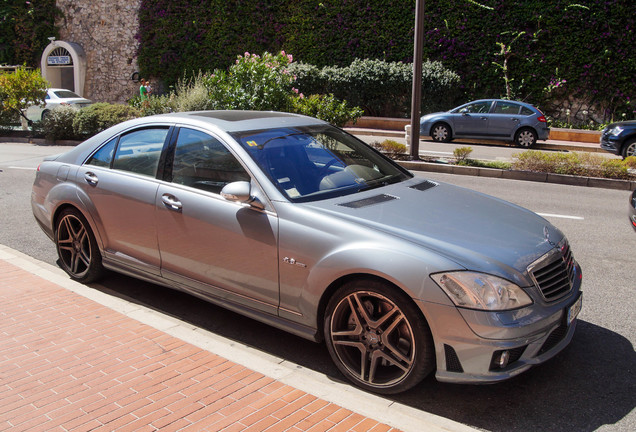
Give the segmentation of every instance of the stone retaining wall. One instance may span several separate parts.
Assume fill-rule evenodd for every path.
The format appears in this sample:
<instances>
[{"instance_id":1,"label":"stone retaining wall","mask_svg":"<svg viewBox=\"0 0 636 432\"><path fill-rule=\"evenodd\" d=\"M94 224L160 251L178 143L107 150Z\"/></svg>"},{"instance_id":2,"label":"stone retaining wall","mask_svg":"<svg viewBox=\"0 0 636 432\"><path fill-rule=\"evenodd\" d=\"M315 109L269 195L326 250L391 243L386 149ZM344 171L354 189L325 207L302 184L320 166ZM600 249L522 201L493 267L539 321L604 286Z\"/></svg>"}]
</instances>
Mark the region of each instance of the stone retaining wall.
<instances>
[{"instance_id":1,"label":"stone retaining wall","mask_svg":"<svg viewBox=\"0 0 636 432\"><path fill-rule=\"evenodd\" d=\"M73 0L57 0L57 5L62 11L64 17L57 23L60 29L60 40L79 44L85 52L87 63L84 96L96 102L124 103L138 92L139 84L131 79L134 72L138 71L136 55L138 44L135 38L138 31L138 13L141 0L116 0L88 2L77 2Z\"/></svg>"}]
</instances>

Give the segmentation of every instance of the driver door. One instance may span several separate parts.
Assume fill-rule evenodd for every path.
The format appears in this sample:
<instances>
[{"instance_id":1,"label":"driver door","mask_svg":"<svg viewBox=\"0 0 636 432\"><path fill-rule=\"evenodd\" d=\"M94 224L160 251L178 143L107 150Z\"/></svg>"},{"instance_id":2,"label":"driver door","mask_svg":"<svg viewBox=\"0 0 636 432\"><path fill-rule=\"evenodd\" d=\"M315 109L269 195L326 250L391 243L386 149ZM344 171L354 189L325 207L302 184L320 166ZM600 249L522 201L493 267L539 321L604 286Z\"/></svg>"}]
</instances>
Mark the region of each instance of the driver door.
<instances>
[{"instance_id":1,"label":"driver door","mask_svg":"<svg viewBox=\"0 0 636 432\"><path fill-rule=\"evenodd\" d=\"M238 203L227 201L219 195L224 185L236 181L251 181L250 176L236 158L221 141L205 132L182 127L178 132L172 168L166 182L159 186L156 201L158 242L161 255L161 275L198 294L274 315L278 313L279 295L278 270L278 218L271 212L258 210Z\"/></svg>"}]
</instances>

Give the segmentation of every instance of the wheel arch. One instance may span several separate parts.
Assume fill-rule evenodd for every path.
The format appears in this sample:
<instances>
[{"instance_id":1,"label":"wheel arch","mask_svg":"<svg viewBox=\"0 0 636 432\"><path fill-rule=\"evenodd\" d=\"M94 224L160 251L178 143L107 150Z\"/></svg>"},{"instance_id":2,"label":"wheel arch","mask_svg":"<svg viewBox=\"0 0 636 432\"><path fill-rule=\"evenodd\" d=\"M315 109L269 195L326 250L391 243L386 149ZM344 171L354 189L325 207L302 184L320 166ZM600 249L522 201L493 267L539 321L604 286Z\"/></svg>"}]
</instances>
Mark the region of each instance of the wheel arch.
<instances>
[{"instance_id":1,"label":"wheel arch","mask_svg":"<svg viewBox=\"0 0 636 432\"><path fill-rule=\"evenodd\" d=\"M453 127L450 122L446 119L436 119L434 120L433 120L428 132L429 136L432 136L433 131L435 127L439 125L443 125L447 127L449 131L450 136L448 137L448 141L449 141L453 140L454 136L454 131Z\"/></svg>"},{"instance_id":2,"label":"wheel arch","mask_svg":"<svg viewBox=\"0 0 636 432\"><path fill-rule=\"evenodd\" d=\"M537 129L532 126L528 125L522 125L514 132L513 136L513 140L516 142L518 135L525 130L528 130L534 133L538 140L539 135Z\"/></svg>"},{"instance_id":3,"label":"wheel arch","mask_svg":"<svg viewBox=\"0 0 636 432\"><path fill-rule=\"evenodd\" d=\"M623 158L627 157L627 150L631 144L636 144L636 132L635 132L625 138L620 149L620 154Z\"/></svg>"},{"instance_id":4,"label":"wheel arch","mask_svg":"<svg viewBox=\"0 0 636 432\"><path fill-rule=\"evenodd\" d=\"M324 291L319 301L317 313L318 342L324 341L324 330L325 313L330 300L341 287L350 282L358 280L371 280L385 284L393 290L401 293L415 308L418 312L421 318L425 321L426 325L430 327L429 320L413 299L408 292L389 279L372 273L363 273L361 272L344 275L333 281Z\"/></svg>"},{"instance_id":5,"label":"wheel arch","mask_svg":"<svg viewBox=\"0 0 636 432\"><path fill-rule=\"evenodd\" d=\"M74 203L68 202L64 202L57 206L57 207L52 214L51 220L52 226L52 231L55 236L59 219L63 211L67 209L72 209L79 212L87 221L95 239L97 243L100 253L103 252L103 245L101 237L93 220L91 216L79 206Z\"/></svg>"}]
</instances>

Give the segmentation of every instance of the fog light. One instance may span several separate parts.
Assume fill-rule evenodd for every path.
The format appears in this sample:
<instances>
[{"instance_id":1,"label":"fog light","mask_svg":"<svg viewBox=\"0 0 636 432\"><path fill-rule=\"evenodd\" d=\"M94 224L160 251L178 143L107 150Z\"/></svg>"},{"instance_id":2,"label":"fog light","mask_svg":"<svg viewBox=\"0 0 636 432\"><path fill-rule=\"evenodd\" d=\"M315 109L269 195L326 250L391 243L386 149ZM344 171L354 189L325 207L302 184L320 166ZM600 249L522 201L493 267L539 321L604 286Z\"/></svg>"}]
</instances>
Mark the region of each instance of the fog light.
<instances>
[{"instance_id":1,"label":"fog light","mask_svg":"<svg viewBox=\"0 0 636 432\"><path fill-rule=\"evenodd\" d=\"M498 366L503 369L504 368L508 365L510 357L510 352L507 350L503 351L502 351L497 362Z\"/></svg>"}]
</instances>

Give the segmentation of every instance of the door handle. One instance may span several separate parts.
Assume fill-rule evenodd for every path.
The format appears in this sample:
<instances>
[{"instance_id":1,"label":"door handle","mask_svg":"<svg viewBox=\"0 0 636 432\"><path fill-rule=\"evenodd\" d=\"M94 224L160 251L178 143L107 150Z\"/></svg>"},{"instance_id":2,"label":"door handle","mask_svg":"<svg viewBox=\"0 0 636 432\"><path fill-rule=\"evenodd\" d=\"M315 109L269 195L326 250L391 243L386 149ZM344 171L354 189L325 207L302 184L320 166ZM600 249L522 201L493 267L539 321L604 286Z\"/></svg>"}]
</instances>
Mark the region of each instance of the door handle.
<instances>
[{"instance_id":1,"label":"door handle","mask_svg":"<svg viewBox=\"0 0 636 432\"><path fill-rule=\"evenodd\" d=\"M163 203L168 209L176 211L181 211L182 209L182 203L174 196L170 194L163 194L161 198Z\"/></svg>"},{"instance_id":2,"label":"door handle","mask_svg":"<svg viewBox=\"0 0 636 432\"><path fill-rule=\"evenodd\" d=\"M98 182L98 177L92 172L86 172L84 175L85 180L88 184L92 186L96 186Z\"/></svg>"}]
</instances>

